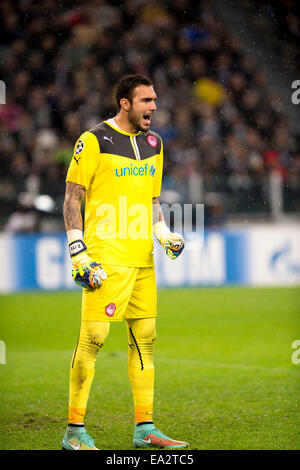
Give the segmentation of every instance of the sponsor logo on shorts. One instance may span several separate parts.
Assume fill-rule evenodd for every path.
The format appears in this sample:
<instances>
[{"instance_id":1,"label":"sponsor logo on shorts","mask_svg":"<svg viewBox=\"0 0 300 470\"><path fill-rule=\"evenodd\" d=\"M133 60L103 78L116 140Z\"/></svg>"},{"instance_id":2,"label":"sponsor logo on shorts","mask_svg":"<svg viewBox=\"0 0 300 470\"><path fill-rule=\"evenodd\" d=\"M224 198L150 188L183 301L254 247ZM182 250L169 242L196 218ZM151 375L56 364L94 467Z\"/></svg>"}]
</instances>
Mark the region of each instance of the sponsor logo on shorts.
<instances>
[{"instance_id":1,"label":"sponsor logo on shorts","mask_svg":"<svg viewBox=\"0 0 300 470\"><path fill-rule=\"evenodd\" d=\"M110 317L114 315L116 308L115 304L113 303L108 304L105 308L105 313Z\"/></svg>"}]
</instances>

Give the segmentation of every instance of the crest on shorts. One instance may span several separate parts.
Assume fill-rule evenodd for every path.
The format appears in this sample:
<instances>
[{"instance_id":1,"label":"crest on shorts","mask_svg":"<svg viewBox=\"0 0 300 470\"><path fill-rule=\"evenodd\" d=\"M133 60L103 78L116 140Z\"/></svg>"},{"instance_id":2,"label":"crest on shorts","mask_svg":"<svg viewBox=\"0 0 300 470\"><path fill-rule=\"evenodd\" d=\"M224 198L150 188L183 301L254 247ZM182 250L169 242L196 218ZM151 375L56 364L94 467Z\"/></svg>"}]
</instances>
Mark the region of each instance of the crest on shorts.
<instances>
[{"instance_id":1,"label":"crest on shorts","mask_svg":"<svg viewBox=\"0 0 300 470\"><path fill-rule=\"evenodd\" d=\"M108 304L105 308L105 313L110 317L114 315L116 308L115 304L113 303Z\"/></svg>"}]
</instances>

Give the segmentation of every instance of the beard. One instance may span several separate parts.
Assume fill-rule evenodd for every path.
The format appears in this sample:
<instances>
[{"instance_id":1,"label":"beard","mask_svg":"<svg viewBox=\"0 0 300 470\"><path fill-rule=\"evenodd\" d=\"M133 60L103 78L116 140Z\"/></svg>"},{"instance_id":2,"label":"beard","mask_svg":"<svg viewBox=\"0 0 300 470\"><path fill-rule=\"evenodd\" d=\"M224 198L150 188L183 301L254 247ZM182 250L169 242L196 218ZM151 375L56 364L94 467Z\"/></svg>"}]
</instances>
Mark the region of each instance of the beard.
<instances>
[{"instance_id":1,"label":"beard","mask_svg":"<svg viewBox=\"0 0 300 470\"><path fill-rule=\"evenodd\" d=\"M150 129L146 126L142 126L141 122L142 118L142 116L139 116L136 114L134 112L131 108L128 113L128 120L136 132L142 131L142 132L147 130Z\"/></svg>"}]
</instances>

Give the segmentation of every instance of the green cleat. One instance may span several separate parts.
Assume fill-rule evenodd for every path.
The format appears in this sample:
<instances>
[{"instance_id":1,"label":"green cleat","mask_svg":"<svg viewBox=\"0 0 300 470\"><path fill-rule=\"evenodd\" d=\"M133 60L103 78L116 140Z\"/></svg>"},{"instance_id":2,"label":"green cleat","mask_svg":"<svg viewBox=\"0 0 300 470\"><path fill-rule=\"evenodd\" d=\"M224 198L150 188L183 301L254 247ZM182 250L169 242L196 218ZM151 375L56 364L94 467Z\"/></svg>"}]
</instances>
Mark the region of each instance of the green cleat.
<instances>
[{"instance_id":1,"label":"green cleat","mask_svg":"<svg viewBox=\"0 0 300 470\"><path fill-rule=\"evenodd\" d=\"M133 448L149 448L154 447L164 449L180 449L188 447L188 442L174 440L170 438L164 434L159 430L152 424L135 425L133 444Z\"/></svg>"},{"instance_id":2,"label":"green cleat","mask_svg":"<svg viewBox=\"0 0 300 470\"><path fill-rule=\"evenodd\" d=\"M85 427L78 427L68 426L64 437L62 443L62 450L100 450L95 447L94 441L90 435L86 432Z\"/></svg>"}]
</instances>

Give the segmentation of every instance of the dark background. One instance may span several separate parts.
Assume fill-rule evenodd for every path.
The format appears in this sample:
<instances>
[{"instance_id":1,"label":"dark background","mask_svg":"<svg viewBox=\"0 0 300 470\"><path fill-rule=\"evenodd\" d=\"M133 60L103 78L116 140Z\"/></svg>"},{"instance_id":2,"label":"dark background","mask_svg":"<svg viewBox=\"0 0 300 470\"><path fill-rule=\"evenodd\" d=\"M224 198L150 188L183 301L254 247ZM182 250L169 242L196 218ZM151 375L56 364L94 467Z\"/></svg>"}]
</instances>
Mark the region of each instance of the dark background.
<instances>
[{"instance_id":1,"label":"dark background","mask_svg":"<svg viewBox=\"0 0 300 470\"><path fill-rule=\"evenodd\" d=\"M158 108L151 127L164 139L165 161L162 202L206 203L206 225L218 226L236 219L273 220L272 191L279 186L280 214L286 216L298 212L300 205L300 141L297 117L300 105L292 105L291 98L293 80L300 79L299 35L299 8L296 1L200 1L172 0L160 1L128 0L123 2L100 0L83 1L23 0L13 2L4 0L0 6L2 19L0 57L0 76L6 85L6 105L0 105L0 228L7 231L58 231L63 229L61 213L65 187L64 180L75 142L82 132L115 114L113 92L116 81L125 73L142 73L152 78L158 97ZM55 206L38 207L35 201L38 194L48 195L54 200ZM16 213L22 218L16 222L9 219Z\"/></svg>"}]
</instances>

